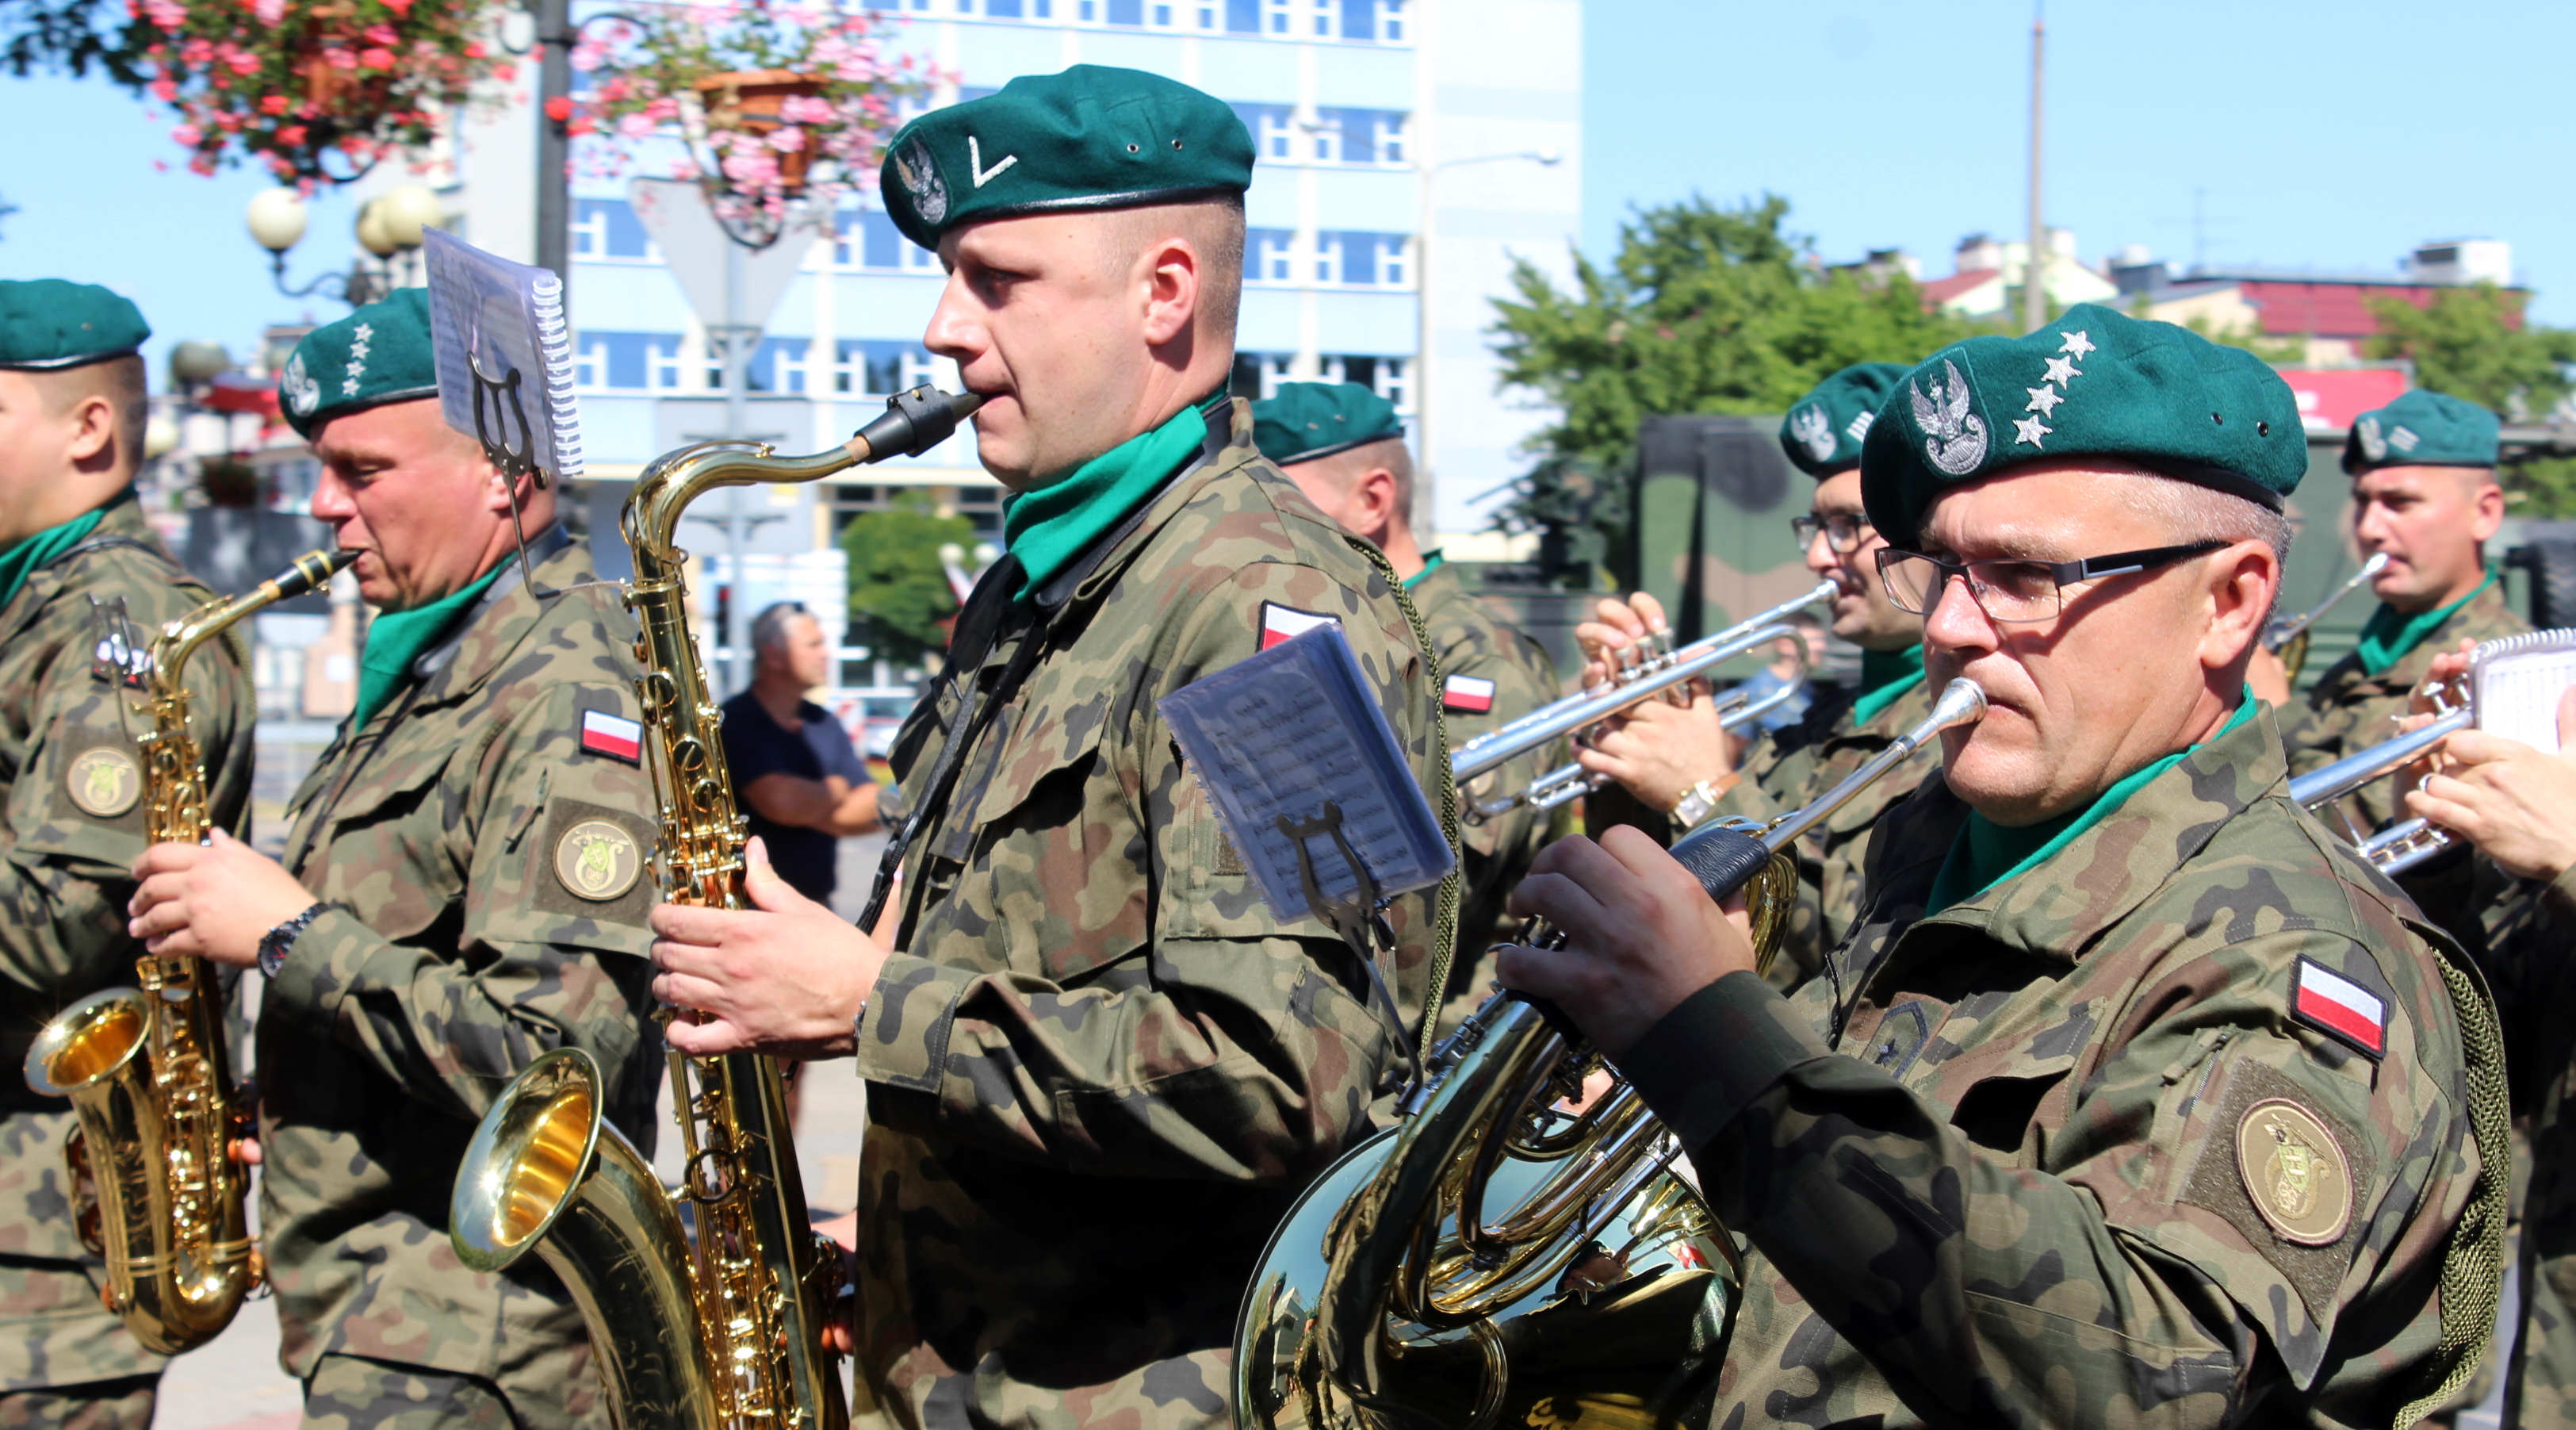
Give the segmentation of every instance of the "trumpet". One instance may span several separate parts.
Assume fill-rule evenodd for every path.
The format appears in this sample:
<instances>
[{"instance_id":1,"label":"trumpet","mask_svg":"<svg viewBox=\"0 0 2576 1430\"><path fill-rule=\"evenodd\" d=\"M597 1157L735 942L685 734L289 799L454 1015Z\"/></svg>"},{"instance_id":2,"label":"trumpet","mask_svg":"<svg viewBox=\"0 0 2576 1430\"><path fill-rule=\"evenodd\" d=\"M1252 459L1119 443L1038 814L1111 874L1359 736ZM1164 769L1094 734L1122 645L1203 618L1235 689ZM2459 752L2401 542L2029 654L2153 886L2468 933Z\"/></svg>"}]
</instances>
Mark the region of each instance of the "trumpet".
<instances>
[{"instance_id":1,"label":"trumpet","mask_svg":"<svg viewBox=\"0 0 2576 1430\"><path fill-rule=\"evenodd\" d=\"M2289 797L2300 806L2314 812L2431 754L2448 736L2463 729L2488 728L2520 738L2546 736L2554 741L2556 702L2576 674L2568 659L2576 653L2576 630L2550 630L2502 638L2481 644L2469 655L2470 670L2456 681L2431 687L2425 694L2434 707L2431 723L2356 752L2290 781ZM2450 833L2420 818L2409 818L2367 836L2347 827L2359 855L2390 876L2406 872L2452 846Z\"/></svg>"},{"instance_id":2,"label":"trumpet","mask_svg":"<svg viewBox=\"0 0 2576 1430\"><path fill-rule=\"evenodd\" d=\"M25 1062L25 1079L37 1093L70 1099L79 1124L65 1148L73 1213L82 1241L106 1263L105 1303L137 1341L154 1352L177 1355L216 1337L263 1278L262 1257L248 1229L249 1171L231 1157L230 1142L250 1134L255 1115L245 1087L233 1083L216 969L205 959L145 955L136 960L138 988L109 988L73 1003L41 1030ZM315 550L243 596L216 599L167 624L151 644L141 670L151 731L140 737L148 840L204 843L213 829L203 757L192 731L184 667L195 649L259 610L324 585L356 558L352 552Z\"/></svg>"},{"instance_id":3,"label":"trumpet","mask_svg":"<svg viewBox=\"0 0 2576 1430\"><path fill-rule=\"evenodd\" d=\"M1620 671L1609 686L1565 697L1467 742L1452 754L1453 780L1460 786L1520 756L1586 730L1669 691L1727 661L1799 632L1783 619L1800 610L1832 599L1840 588L1826 580L1792 601L1784 602L1734 626L1676 648L1651 647L1645 657ZM1469 801L1468 822L1480 823L1524 806L1551 810L1601 786L1603 778L1572 762L1542 773L1523 788L1491 799ZM1731 692L1718 701L1721 727L1733 732L1796 695L1795 684L1750 703L1740 692ZM1804 667L1803 642L1798 659Z\"/></svg>"},{"instance_id":4,"label":"trumpet","mask_svg":"<svg viewBox=\"0 0 2576 1430\"><path fill-rule=\"evenodd\" d=\"M1695 1430L1706 1421L1743 1271L1731 1236L1673 1164L1683 1150L1623 1081L1579 1112L1566 1104L1600 1060L1528 998L1500 992L1439 1046L1399 1125L1358 1144L1303 1194L1269 1241L1238 1316L1232 1402L1237 1430L1516 1426L1585 1423ZM1942 731L1982 717L1983 692L1963 678L1945 687L1930 715L1813 803L1766 825L1731 818L1705 825L1671 850L1715 898L1746 893L1758 966L1774 954L1798 886L1784 849ZM1558 943L1562 935L1533 923L1523 941Z\"/></svg>"},{"instance_id":5,"label":"trumpet","mask_svg":"<svg viewBox=\"0 0 2576 1430\"><path fill-rule=\"evenodd\" d=\"M2262 637L2265 649L2279 655L2290 681L2295 682L2303 667L2310 643L2311 628L2316 621L2353 592L2368 583L2388 565L2389 557L2384 553L2372 553L2355 574L2341 584L2321 602L2303 615L2273 622Z\"/></svg>"}]
</instances>

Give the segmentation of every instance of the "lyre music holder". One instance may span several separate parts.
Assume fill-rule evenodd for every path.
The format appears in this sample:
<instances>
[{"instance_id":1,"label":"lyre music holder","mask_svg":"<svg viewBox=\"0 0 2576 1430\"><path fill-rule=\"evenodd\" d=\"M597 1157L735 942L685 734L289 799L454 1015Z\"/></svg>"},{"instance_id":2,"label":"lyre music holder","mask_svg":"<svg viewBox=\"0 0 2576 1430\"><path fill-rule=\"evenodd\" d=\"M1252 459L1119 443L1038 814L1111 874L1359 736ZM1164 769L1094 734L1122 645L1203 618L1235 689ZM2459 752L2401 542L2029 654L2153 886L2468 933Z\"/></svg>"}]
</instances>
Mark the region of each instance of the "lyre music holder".
<instances>
[{"instance_id":1,"label":"lyre music holder","mask_svg":"<svg viewBox=\"0 0 2576 1430\"><path fill-rule=\"evenodd\" d=\"M529 553L517 488L521 476L531 477L534 489L542 490L551 484L549 476L537 459L533 429L524 410L521 373L514 365L498 378L486 373L481 361L481 329L478 321L466 345L466 358L473 385L472 396L476 435L486 457L503 475L523 577L532 597L542 600L559 593L545 591L538 585ZM514 448L508 440L511 421L516 420L519 444Z\"/></svg>"},{"instance_id":2,"label":"lyre music holder","mask_svg":"<svg viewBox=\"0 0 2576 1430\"><path fill-rule=\"evenodd\" d=\"M1275 816L1275 825L1296 851L1301 888L1311 914L1334 929L1354 954L1400 1047L1408 1046L1402 1014L1377 965L1374 949L1383 948L1391 957L1396 945L1394 930L1385 913L1392 900L1381 894L1377 880L1343 831L1344 815L1339 803L1327 799L1318 818L1298 822L1283 814ZM1339 900L1327 896L1321 885L1310 840L1326 836L1357 882L1351 896ZM1431 1008L1438 1008L1438 990L1432 991Z\"/></svg>"}]
</instances>

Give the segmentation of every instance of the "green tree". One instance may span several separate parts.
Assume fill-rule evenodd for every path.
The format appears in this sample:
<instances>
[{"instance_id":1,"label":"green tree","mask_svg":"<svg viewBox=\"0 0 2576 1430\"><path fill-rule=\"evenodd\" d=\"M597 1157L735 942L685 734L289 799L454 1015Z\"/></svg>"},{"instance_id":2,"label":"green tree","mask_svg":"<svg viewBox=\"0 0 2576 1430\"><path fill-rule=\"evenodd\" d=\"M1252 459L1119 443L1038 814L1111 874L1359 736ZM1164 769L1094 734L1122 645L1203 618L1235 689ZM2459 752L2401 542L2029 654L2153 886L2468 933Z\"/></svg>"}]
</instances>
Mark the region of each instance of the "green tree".
<instances>
[{"instance_id":1,"label":"green tree","mask_svg":"<svg viewBox=\"0 0 2576 1430\"><path fill-rule=\"evenodd\" d=\"M925 492L908 491L898 494L889 509L860 515L844 530L839 543L847 557L849 620L867 631L870 643L887 659L910 664L945 646L947 636L940 623L957 611L938 553L943 545L969 546L975 541L970 523L963 517L938 515Z\"/></svg>"},{"instance_id":2,"label":"green tree","mask_svg":"<svg viewBox=\"0 0 2576 1430\"><path fill-rule=\"evenodd\" d=\"M2511 422L2544 421L2572 391L2566 365L2576 362L2576 330L2542 327L2521 321L2526 295L2481 282L2468 287L2443 289L2423 308L2398 298L2374 299L2371 306L2380 328L2367 345L2369 357L2410 359L2418 385L2486 406ZM2503 479L2517 516L2576 517L2576 458L2537 457L2509 465Z\"/></svg>"},{"instance_id":3,"label":"green tree","mask_svg":"<svg viewBox=\"0 0 2576 1430\"><path fill-rule=\"evenodd\" d=\"M1514 266L1511 297L1496 300L1495 338L1505 385L1527 389L1563 415L1534 439L1535 456L1610 474L1631 469L1639 420L1665 414L1758 414L1782 412L1826 375L1861 360L1915 362L1942 345L1986 328L1925 308L1916 285L1899 273L1868 277L1822 269L1807 237L1784 230L1788 200L1769 195L1729 209L1704 199L1640 210L1622 228L1619 254L1605 266L1576 253L1570 289L1525 259Z\"/></svg>"}]
</instances>

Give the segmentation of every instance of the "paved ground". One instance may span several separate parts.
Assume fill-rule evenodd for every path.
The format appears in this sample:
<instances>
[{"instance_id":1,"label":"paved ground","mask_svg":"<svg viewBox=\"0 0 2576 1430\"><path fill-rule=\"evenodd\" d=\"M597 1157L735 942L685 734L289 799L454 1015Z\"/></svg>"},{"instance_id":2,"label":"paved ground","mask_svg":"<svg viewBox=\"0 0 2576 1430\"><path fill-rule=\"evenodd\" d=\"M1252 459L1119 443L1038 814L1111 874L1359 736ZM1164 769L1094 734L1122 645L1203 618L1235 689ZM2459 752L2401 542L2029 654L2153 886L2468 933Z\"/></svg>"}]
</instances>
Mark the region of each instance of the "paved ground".
<instances>
[{"instance_id":1,"label":"paved ground","mask_svg":"<svg viewBox=\"0 0 2576 1430\"><path fill-rule=\"evenodd\" d=\"M300 1420L300 1388L277 1367L278 1331L272 1304L264 1300L249 1304L216 1342L174 1361L165 1376L154 1430L291 1430ZM855 1205L864 1110L863 1086L846 1063L816 1065L803 1087L796 1142L810 1202L818 1209L846 1211ZM845 840L842 849L839 904L853 917L873 875L881 838ZM677 1179L667 1086L664 1092L658 1162L666 1183ZM259 832L270 833L267 820Z\"/></svg>"}]
</instances>

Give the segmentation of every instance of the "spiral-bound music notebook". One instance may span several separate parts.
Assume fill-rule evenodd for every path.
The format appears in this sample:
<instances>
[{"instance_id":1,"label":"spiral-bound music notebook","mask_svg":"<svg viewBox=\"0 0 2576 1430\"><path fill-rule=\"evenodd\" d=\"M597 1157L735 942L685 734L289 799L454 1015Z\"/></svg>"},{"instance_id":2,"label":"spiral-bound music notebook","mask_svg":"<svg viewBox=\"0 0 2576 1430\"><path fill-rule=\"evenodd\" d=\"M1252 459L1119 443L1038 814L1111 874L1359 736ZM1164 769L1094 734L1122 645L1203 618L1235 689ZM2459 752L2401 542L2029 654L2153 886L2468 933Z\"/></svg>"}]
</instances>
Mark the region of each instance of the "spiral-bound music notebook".
<instances>
[{"instance_id":1,"label":"spiral-bound music notebook","mask_svg":"<svg viewBox=\"0 0 2576 1430\"><path fill-rule=\"evenodd\" d=\"M561 278L548 270L512 262L474 247L441 230L428 229L424 248L433 350L444 420L453 428L498 445L560 481L580 474L583 464L577 406L573 396L572 349ZM484 394L484 417L478 430L475 399L478 374ZM501 415L516 400L516 417Z\"/></svg>"},{"instance_id":2,"label":"spiral-bound music notebook","mask_svg":"<svg viewBox=\"0 0 2576 1430\"><path fill-rule=\"evenodd\" d=\"M2471 658L2471 696L2479 729L2551 752L2561 752L2557 718L2560 697L2576 680L2576 630L2561 629L2532 632L2485 643Z\"/></svg>"}]
</instances>

